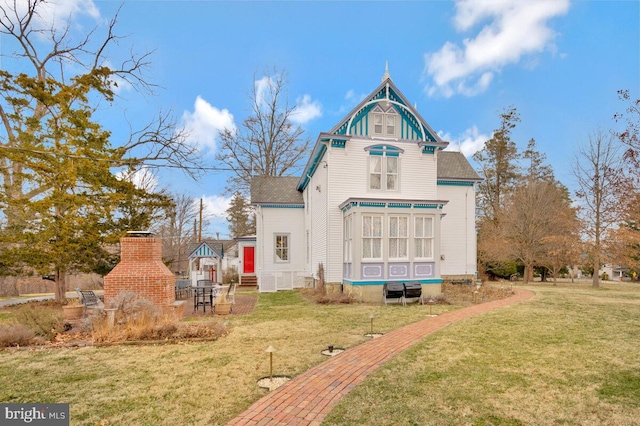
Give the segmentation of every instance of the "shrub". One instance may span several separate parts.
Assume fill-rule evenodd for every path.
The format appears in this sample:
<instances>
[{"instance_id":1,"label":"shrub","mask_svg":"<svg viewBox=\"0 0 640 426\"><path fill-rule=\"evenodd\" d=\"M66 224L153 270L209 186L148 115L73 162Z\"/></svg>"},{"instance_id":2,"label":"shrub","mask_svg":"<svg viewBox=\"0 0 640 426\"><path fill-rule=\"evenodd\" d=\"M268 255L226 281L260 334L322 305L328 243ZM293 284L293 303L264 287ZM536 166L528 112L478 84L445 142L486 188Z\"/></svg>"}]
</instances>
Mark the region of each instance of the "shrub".
<instances>
[{"instance_id":1,"label":"shrub","mask_svg":"<svg viewBox=\"0 0 640 426\"><path fill-rule=\"evenodd\" d=\"M34 334L50 341L55 335L63 330L64 324L62 312L58 310L49 309L38 307L31 305L22 306L16 311L15 316L16 321L30 329Z\"/></svg>"},{"instance_id":2,"label":"shrub","mask_svg":"<svg viewBox=\"0 0 640 426\"><path fill-rule=\"evenodd\" d=\"M93 338L95 342L111 342L141 340L164 340L198 338L214 338L227 334L226 327L218 321L194 323L180 323L174 318L161 316L156 308L147 299L137 298L133 292L122 292L110 303L110 307L117 308L114 327L109 326L106 314L98 315L92 319L93 331Z\"/></svg>"},{"instance_id":3,"label":"shrub","mask_svg":"<svg viewBox=\"0 0 640 426\"><path fill-rule=\"evenodd\" d=\"M117 309L115 319L116 324L123 324L144 323L150 321L154 322L159 315L157 308L148 300L139 297L133 292L124 291L119 293L112 301L110 301L109 307Z\"/></svg>"},{"instance_id":4,"label":"shrub","mask_svg":"<svg viewBox=\"0 0 640 426\"><path fill-rule=\"evenodd\" d=\"M235 266L231 266L225 270L224 271L222 275L222 283L225 284L229 284L232 282L238 283L239 281L239 277L237 269Z\"/></svg>"},{"instance_id":5,"label":"shrub","mask_svg":"<svg viewBox=\"0 0 640 426\"><path fill-rule=\"evenodd\" d=\"M26 346L31 344L35 336L33 331L24 325L17 323L13 324L4 324L0 325L0 347Z\"/></svg>"}]
</instances>

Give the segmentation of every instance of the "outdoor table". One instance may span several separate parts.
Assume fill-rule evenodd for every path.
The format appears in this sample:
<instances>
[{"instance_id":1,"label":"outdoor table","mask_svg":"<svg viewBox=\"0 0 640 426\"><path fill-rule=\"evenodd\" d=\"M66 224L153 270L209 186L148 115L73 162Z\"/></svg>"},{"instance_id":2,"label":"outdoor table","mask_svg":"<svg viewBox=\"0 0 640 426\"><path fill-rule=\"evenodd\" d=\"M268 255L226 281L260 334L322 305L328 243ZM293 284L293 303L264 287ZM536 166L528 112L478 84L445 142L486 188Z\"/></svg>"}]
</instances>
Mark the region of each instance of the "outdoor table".
<instances>
[{"instance_id":1,"label":"outdoor table","mask_svg":"<svg viewBox=\"0 0 640 426\"><path fill-rule=\"evenodd\" d=\"M213 309L214 305L214 301L216 296L223 293L228 290L229 286L223 286L218 284L216 285L199 285L193 286L194 300L194 311L198 311L200 305L203 307L203 311L206 312L206 306L208 305Z\"/></svg>"},{"instance_id":2,"label":"outdoor table","mask_svg":"<svg viewBox=\"0 0 640 426\"><path fill-rule=\"evenodd\" d=\"M206 306L209 305L213 310L213 300L215 291L215 287L213 285L201 286L203 285L193 286L194 294L194 311L198 310L199 306L203 306L203 312L206 312Z\"/></svg>"}]
</instances>

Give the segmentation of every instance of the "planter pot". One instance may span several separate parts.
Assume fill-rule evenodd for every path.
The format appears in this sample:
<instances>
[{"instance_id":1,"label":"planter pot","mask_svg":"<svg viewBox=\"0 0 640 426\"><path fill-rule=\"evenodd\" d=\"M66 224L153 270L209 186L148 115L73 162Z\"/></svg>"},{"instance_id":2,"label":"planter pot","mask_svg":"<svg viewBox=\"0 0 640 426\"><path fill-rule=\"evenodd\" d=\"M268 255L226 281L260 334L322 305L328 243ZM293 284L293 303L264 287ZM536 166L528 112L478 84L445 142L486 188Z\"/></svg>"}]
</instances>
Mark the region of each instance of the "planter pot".
<instances>
[{"instance_id":1,"label":"planter pot","mask_svg":"<svg viewBox=\"0 0 640 426\"><path fill-rule=\"evenodd\" d=\"M67 305L62 307L63 309L63 316L64 320L74 320L82 318L84 309L85 308L81 305Z\"/></svg>"},{"instance_id":2,"label":"planter pot","mask_svg":"<svg viewBox=\"0 0 640 426\"><path fill-rule=\"evenodd\" d=\"M230 314L232 305L231 303L216 303L214 307L215 311L216 314L221 315L226 315Z\"/></svg>"}]
</instances>

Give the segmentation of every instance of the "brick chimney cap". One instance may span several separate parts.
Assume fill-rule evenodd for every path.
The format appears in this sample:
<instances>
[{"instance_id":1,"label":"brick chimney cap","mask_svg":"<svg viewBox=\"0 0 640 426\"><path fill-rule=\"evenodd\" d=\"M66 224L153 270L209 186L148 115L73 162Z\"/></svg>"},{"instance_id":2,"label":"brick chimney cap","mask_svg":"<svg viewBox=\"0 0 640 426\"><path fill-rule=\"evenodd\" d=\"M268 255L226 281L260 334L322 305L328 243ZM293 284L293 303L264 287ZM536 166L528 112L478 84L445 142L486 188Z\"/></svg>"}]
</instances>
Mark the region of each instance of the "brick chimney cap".
<instances>
[{"instance_id":1,"label":"brick chimney cap","mask_svg":"<svg viewBox=\"0 0 640 426\"><path fill-rule=\"evenodd\" d=\"M145 231L127 231L126 233L128 237L132 237L149 238L154 237L154 235L151 231L147 230Z\"/></svg>"}]
</instances>

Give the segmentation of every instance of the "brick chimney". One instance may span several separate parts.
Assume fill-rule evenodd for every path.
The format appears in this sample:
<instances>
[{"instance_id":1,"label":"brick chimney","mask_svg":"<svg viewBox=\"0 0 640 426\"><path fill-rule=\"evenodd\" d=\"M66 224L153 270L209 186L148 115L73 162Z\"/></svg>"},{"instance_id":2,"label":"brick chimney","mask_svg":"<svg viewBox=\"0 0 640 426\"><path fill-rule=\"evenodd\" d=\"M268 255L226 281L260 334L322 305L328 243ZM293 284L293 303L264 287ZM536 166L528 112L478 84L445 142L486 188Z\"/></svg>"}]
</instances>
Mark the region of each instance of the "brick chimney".
<instances>
[{"instance_id":1,"label":"brick chimney","mask_svg":"<svg viewBox=\"0 0 640 426\"><path fill-rule=\"evenodd\" d=\"M137 296L148 300L164 310L171 309L175 301L175 277L162 261L162 239L154 238L152 233L144 231L127 232L127 237L120 238L121 254L121 260L110 273L104 277L104 297L106 305L122 291L133 291Z\"/></svg>"}]
</instances>

